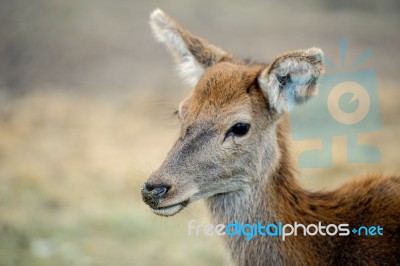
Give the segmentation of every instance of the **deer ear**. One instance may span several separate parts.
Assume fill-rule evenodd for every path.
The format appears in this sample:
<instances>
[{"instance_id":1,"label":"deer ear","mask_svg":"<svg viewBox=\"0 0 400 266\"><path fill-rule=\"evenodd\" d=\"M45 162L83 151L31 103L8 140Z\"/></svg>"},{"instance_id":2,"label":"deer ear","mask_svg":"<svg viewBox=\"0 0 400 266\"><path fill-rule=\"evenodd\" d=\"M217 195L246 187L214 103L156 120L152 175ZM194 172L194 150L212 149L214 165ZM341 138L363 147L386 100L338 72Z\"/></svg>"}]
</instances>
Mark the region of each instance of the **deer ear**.
<instances>
[{"instance_id":1,"label":"deer ear","mask_svg":"<svg viewBox=\"0 0 400 266\"><path fill-rule=\"evenodd\" d=\"M260 74L258 81L269 102L271 108L275 109L277 113L281 113L289 111L295 106L308 100L312 95L316 93L316 84L318 79L323 72L323 52L318 48L309 48L311 49L293 51L282 55L275 59L271 65Z\"/></svg>"},{"instance_id":2,"label":"deer ear","mask_svg":"<svg viewBox=\"0 0 400 266\"><path fill-rule=\"evenodd\" d=\"M192 85L196 85L206 68L211 66L221 61L230 59L231 57L228 53L210 44L206 41L192 35L177 22L168 16L158 8L157 10L153 11L150 17L150 25L157 40L165 44L174 57L178 64L179 74L183 77L185 81Z\"/></svg>"}]
</instances>

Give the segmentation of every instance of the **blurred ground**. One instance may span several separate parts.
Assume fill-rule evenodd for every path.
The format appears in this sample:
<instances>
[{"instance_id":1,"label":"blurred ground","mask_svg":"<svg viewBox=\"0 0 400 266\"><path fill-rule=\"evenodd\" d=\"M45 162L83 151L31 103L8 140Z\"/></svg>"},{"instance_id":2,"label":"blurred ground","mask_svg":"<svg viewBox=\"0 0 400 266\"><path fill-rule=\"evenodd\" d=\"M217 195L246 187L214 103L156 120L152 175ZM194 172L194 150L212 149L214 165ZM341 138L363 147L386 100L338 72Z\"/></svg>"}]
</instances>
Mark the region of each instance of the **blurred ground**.
<instances>
[{"instance_id":1,"label":"blurred ground","mask_svg":"<svg viewBox=\"0 0 400 266\"><path fill-rule=\"evenodd\" d=\"M378 170L393 173L400 171L397 149L399 145L400 126L399 53L399 4L395 1L312 1L299 3L290 1L180 1L49 1L2 1L0 6L0 265L175 265L219 265L224 263L224 251L217 239L187 236L187 222L192 219L207 222L207 215L201 202L194 204L177 216L168 219L157 217L140 201L140 187L147 177L162 161L178 132L178 123L171 114L179 102L190 90L176 77L170 57L162 46L154 42L148 24L148 14L155 8L160 7L179 20L193 32L242 57L252 57L259 60L269 60L285 50L318 46L333 60L340 61L338 42L342 37L349 40L348 61L354 60L367 49L373 50L373 57L366 61L365 67L376 69L378 78L383 130L363 135L362 140L378 147L383 155L380 165L348 165L342 160L344 138L339 137L334 140L334 169L301 169L301 182L310 189L334 187L351 177ZM292 145L297 154L310 144L302 142Z\"/></svg>"}]
</instances>

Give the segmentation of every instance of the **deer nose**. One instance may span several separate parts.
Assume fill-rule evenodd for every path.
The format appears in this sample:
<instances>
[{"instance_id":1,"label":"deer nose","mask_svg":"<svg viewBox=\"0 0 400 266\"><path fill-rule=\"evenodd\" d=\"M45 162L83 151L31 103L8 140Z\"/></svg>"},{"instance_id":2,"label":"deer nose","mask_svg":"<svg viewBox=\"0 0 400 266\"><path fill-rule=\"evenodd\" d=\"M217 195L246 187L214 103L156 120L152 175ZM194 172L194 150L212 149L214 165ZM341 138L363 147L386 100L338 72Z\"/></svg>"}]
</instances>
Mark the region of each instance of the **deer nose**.
<instances>
[{"instance_id":1,"label":"deer nose","mask_svg":"<svg viewBox=\"0 0 400 266\"><path fill-rule=\"evenodd\" d=\"M143 186L142 193L152 197L154 199L159 199L163 197L168 191L170 187L171 186L163 185L151 185L147 183Z\"/></svg>"}]
</instances>

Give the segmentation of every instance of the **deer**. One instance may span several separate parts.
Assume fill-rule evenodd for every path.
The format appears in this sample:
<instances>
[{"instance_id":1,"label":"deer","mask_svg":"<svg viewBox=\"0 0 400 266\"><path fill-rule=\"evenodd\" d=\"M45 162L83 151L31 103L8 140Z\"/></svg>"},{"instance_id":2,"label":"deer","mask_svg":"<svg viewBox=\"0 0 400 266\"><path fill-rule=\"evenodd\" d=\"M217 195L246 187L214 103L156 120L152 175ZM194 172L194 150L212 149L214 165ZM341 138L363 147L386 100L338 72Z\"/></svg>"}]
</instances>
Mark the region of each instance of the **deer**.
<instances>
[{"instance_id":1,"label":"deer","mask_svg":"<svg viewBox=\"0 0 400 266\"><path fill-rule=\"evenodd\" d=\"M204 199L212 221L217 224L228 224L234 221L243 224L261 221L265 224L280 222L290 224L297 222L305 225L320 222L327 224L348 224L350 229L354 227L378 225L383 228L383 235L370 236L350 234L346 236L315 235L311 236L300 233L285 240L269 236L258 236L249 241L242 237L222 236L223 242L226 247L229 261L236 265L400 265L400 179L397 175L389 176L370 174L360 179L351 180L338 188L325 191L309 191L301 187L296 178L297 169L291 155L290 147L288 114L315 95L319 79L324 71L324 53L318 48L300 49L284 53L269 63L258 63L234 58L230 53L192 34L175 20L157 8L150 16L150 25L157 40L165 44L175 59L180 76L194 88L189 96L180 103L177 111L180 122L179 136L166 158L159 168L152 173L141 189L142 198L155 214L162 216L173 216L197 200Z\"/></svg>"}]
</instances>

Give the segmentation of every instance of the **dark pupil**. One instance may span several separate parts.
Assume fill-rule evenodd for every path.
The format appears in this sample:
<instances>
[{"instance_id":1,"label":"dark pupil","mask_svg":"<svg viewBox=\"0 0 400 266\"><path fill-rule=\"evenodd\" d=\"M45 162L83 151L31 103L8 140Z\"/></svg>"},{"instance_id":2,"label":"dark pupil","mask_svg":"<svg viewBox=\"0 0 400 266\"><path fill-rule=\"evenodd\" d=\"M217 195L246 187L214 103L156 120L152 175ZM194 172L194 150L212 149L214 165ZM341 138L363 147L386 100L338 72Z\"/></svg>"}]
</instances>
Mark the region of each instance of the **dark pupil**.
<instances>
[{"instance_id":1,"label":"dark pupil","mask_svg":"<svg viewBox=\"0 0 400 266\"><path fill-rule=\"evenodd\" d=\"M250 126L250 124L246 123L238 123L231 127L231 128L228 132L228 134L232 134L238 136L243 136L248 133Z\"/></svg>"}]
</instances>

